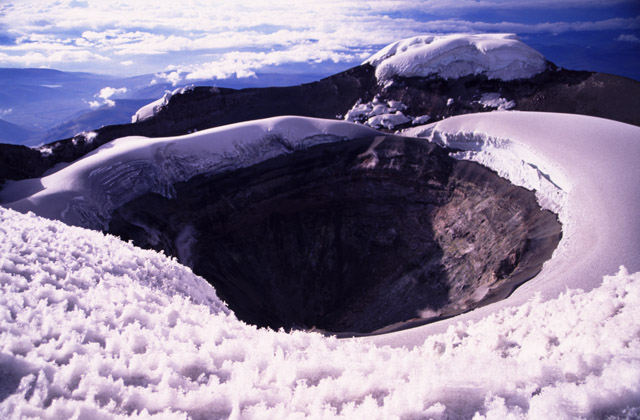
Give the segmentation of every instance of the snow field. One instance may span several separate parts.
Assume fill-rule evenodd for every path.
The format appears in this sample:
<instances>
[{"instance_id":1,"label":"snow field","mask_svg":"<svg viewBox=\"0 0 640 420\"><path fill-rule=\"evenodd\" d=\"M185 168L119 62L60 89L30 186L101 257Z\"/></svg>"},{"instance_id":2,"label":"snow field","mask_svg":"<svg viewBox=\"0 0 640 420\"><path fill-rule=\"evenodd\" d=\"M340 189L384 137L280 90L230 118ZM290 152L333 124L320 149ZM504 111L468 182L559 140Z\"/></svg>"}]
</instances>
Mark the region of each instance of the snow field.
<instances>
[{"instance_id":1,"label":"snow field","mask_svg":"<svg viewBox=\"0 0 640 420\"><path fill-rule=\"evenodd\" d=\"M590 292L567 290L557 298L544 302L538 296L517 307L507 307L475 322L454 322L444 333L432 335L413 348L393 348L359 340L339 340L301 331L290 334L255 328L238 321L215 296L214 290L184 267L160 254L136 248L117 238L0 208L0 392L0 415L8 419L215 418L254 419L293 418L452 419L632 418L640 409L640 273L630 274L623 268Z\"/></svg>"},{"instance_id":2,"label":"snow field","mask_svg":"<svg viewBox=\"0 0 640 420\"><path fill-rule=\"evenodd\" d=\"M457 156L482 162L513 182L536 190L540 204L558 212L563 225L563 241L541 273L503 301L442 322L382 336L342 341L312 333L260 330L236 320L205 281L165 256L136 248L113 237L0 208L0 415L9 418L295 418L574 419L630 419L640 417L640 273L627 273L640 270L637 210L640 206L637 163L640 159L639 128L596 118L556 114L506 112L454 117L407 133L461 149ZM240 167L310 144L369 135L375 131L354 124L299 118L279 118L224 127L183 137L152 140L120 139L43 179L12 183L3 191L38 212L66 208L68 195L87 201L96 181L107 187L94 200L109 198L111 206L123 190L122 175L150 165L162 176L150 180L175 179L205 170L194 155L219 156L219 169ZM33 195L24 187L34 181L44 189Z\"/></svg>"}]
</instances>

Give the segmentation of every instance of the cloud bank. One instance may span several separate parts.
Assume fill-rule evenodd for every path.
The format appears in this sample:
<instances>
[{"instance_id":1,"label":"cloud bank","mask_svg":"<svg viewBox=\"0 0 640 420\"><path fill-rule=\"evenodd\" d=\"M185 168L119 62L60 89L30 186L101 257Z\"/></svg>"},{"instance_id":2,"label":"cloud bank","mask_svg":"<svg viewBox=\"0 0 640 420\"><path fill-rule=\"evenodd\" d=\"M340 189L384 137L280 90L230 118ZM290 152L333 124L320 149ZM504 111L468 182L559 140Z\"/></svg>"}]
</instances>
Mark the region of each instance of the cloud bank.
<instances>
[{"instance_id":1,"label":"cloud bank","mask_svg":"<svg viewBox=\"0 0 640 420\"><path fill-rule=\"evenodd\" d=\"M440 34L456 32L514 32L520 34L557 34L579 31L637 31L640 27L640 11L634 15L634 0L572 0L561 2L546 0L517 1L513 0L438 0L426 2L378 0L364 3L353 0L305 3L280 0L269 2L227 0L212 2L189 0L181 2L180 8L148 0L109 2L97 0L55 2L15 0L0 6L0 67L44 67L126 74L147 72L157 73L175 83L182 80L254 77L256 73L286 65L305 65L310 68L326 64L346 67L357 64L386 44L401 39L429 33ZM497 9L516 13L545 10L548 15L544 21L509 19L497 22L488 16ZM565 12L576 8L594 12L580 15L580 20L568 19ZM597 11L621 9L617 16ZM563 19L554 19L554 12Z\"/></svg>"}]
</instances>

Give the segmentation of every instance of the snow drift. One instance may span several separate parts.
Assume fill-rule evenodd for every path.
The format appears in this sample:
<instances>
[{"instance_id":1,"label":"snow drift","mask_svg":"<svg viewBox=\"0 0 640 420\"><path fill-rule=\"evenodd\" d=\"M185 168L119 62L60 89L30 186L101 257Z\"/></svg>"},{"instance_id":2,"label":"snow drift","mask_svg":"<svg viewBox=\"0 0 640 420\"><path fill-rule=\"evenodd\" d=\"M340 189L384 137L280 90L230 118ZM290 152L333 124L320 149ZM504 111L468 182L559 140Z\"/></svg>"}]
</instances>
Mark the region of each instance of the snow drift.
<instances>
[{"instance_id":1,"label":"snow drift","mask_svg":"<svg viewBox=\"0 0 640 420\"><path fill-rule=\"evenodd\" d=\"M532 77L546 69L547 63L541 54L523 43L513 34L455 34L440 36L419 36L395 42L384 48L364 62L376 66L376 78L381 82L397 76L406 77L422 77L437 75L443 78L458 78L469 75L484 74L490 79L512 80Z\"/></svg>"}]
</instances>

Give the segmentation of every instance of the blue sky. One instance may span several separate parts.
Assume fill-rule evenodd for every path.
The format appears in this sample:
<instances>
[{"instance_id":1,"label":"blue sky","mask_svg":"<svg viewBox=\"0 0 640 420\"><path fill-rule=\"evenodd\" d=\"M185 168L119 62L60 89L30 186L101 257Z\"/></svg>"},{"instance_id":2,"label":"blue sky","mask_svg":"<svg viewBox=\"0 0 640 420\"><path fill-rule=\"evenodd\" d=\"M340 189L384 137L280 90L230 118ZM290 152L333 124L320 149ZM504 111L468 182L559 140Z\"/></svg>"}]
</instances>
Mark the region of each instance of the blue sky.
<instances>
[{"instance_id":1,"label":"blue sky","mask_svg":"<svg viewBox=\"0 0 640 420\"><path fill-rule=\"evenodd\" d=\"M383 0L366 2L355 0L301 1L279 0L264 1L206 0L187 0L176 2L179 6L153 0L63 0L59 1L9 0L0 3L0 67L46 67L69 71L85 71L125 76L152 73L160 80L179 82L204 78L210 79L243 78L266 72L331 74L358 64L387 43L417 35L462 32L508 32L518 34L524 42L540 51L550 60L563 67L607 72L640 79L640 0Z\"/></svg>"}]
</instances>

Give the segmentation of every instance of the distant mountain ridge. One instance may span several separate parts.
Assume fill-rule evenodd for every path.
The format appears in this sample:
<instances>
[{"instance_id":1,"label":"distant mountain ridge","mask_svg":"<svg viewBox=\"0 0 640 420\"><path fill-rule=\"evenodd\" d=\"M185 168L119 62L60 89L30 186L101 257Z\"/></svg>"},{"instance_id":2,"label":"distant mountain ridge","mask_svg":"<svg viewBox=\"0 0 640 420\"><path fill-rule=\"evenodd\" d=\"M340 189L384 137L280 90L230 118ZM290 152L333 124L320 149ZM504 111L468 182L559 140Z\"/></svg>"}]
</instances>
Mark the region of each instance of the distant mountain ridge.
<instances>
[{"instance_id":1,"label":"distant mountain ridge","mask_svg":"<svg viewBox=\"0 0 640 420\"><path fill-rule=\"evenodd\" d=\"M24 127L0 119L0 142L13 140L24 141L28 139L33 135L32 131Z\"/></svg>"},{"instance_id":2,"label":"distant mountain ridge","mask_svg":"<svg viewBox=\"0 0 640 420\"><path fill-rule=\"evenodd\" d=\"M213 80L183 80L175 86L160 75L150 74L127 77L119 77L99 74L75 72L67 72L51 69L21 68L0 68L0 118L16 126L15 128L0 126L0 142L33 146L73 136L83 131L96 129L106 125L127 123L137 108L178 87L194 85L218 85L221 81ZM312 74L282 74L262 73L253 78L230 78L224 80L225 86L232 88L243 88L261 86L282 86L317 80L323 76ZM134 105L127 101L141 101Z\"/></svg>"},{"instance_id":3,"label":"distant mountain ridge","mask_svg":"<svg viewBox=\"0 0 640 420\"><path fill-rule=\"evenodd\" d=\"M208 128L244 121L286 115L350 120L389 132L462 114L500 110L536 111L579 114L604 118L640 126L640 82L623 77L593 72L560 69L510 35L498 35L475 38L451 37L444 39L424 37L399 44L391 55L383 55L372 61L317 81L293 86L239 89L198 86L180 91L169 97L149 115L135 123L88 128L90 124L62 127L57 131L61 136L77 130L87 132L47 144L38 151L18 146L0 145L0 180L36 177L58 163L72 161L116 138L135 135L150 137L176 136ZM391 58L399 70L381 79L376 74L380 65ZM450 77L429 73L430 69L437 69L448 63L457 71ZM499 56L496 60L486 58L493 51ZM452 65L451 56L460 63ZM403 68L414 72L402 73Z\"/></svg>"}]
</instances>

